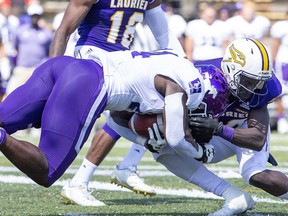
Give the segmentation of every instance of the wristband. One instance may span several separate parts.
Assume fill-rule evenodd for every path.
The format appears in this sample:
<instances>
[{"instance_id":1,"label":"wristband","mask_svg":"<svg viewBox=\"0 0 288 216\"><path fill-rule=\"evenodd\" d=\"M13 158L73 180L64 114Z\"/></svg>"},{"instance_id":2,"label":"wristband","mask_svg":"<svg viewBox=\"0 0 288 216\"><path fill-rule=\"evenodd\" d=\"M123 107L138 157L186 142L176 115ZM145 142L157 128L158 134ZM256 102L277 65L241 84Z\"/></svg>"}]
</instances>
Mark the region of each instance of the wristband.
<instances>
[{"instance_id":1,"label":"wristband","mask_svg":"<svg viewBox=\"0 0 288 216\"><path fill-rule=\"evenodd\" d=\"M233 140L235 131L234 130L233 128L227 126L223 126L223 130L222 131L219 135L220 137L224 138L224 139L229 141L231 142Z\"/></svg>"}]
</instances>

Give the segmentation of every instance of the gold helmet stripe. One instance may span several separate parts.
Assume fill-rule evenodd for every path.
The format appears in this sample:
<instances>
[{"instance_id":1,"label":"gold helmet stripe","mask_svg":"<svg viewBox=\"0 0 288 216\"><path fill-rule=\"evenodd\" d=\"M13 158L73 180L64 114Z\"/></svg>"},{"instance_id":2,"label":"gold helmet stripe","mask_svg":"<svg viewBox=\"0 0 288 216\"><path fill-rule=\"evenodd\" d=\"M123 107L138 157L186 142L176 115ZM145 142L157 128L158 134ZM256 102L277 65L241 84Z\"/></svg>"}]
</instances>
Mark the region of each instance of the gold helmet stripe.
<instances>
[{"instance_id":1,"label":"gold helmet stripe","mask_svg":"<svg viewBox=\"0 0 288 216\"><path fill-rule=\"evenodd\" d=\"M269 58L268 53L266 49L263 44L259 41L255 39L251 38L247 38L250 40L254 42L259 49L262 57L262 71L268 71L269 69Z\"/></svg>"}]
</instances>

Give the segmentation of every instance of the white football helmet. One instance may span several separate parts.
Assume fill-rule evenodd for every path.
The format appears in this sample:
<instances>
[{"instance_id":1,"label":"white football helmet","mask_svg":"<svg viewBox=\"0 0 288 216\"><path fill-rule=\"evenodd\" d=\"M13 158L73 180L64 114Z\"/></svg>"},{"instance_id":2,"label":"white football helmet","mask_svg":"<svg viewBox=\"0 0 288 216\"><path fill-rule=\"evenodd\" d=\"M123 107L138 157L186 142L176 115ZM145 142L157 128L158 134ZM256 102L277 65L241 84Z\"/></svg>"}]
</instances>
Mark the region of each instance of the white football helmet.
<instances>
[{"instance_id":1,"label":"white football helmet","mask_svg":"<svg viewBox=\"0 0 288 216\"><path fill-rule=\"evenodd\" d=\"M272 66L272 61L271 56L264 44L259 41L255 39L249 38L238 39L229 44L225 52L223 59L221 63L222 71L227 80L230 90L234 96L238 97L242 101L247 102L248 100L252 101L255 96L262 96L267 94L268 90L265 84L268 80L272 78L273 73Z\"/></svg>"}]
</instances>

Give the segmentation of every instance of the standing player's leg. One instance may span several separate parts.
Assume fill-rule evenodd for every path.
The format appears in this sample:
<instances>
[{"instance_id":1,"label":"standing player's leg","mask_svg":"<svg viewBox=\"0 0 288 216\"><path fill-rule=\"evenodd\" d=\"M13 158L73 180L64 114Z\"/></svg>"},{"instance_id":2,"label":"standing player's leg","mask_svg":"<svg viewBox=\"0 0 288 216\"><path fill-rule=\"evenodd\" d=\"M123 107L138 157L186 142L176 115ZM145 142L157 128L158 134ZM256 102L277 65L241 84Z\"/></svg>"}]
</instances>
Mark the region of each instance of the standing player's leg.
<instances>
[{"instance_id":1,"label":"standing player's leg","mask_svg":"<svg viewBox=\"0 0 288 216\"><path fill-rule=\"evenodd\" d=\"M111 183L117 184L118 185L127 188L136 192L136 193L140 193L146 195L155 195L156 191L150 186L144 183L144 181L140 176L139 172L137 171L137 167L141 160L147 150L146 148L138 144L134 143L133 143L123 160L118 164L116 166L112 174L111 179Z\"/></svg>"},{"instance_id":2,"label":"standing player's leg","mask_svg":"<svg viewBox=\"0 0 288 216\"><path fill-rule=\"evenodd\" d=\"M106 205L101 202L91 195L91 190L87 187L90 181L93 174L99 165L112 148L118 139L118 135L114 136L106 132L108 130L107 127L104 127L94 135L93 140L88 152L81 165L72 179L63 187L61 191L61 195L64 199L70 203L73 203L82 206L101 206Z\"/></svg>"},{"instance_id":3,"label":"standing player's leg","mask_svg":"<svg viewBox=\"0 0 288 216\"><path fill-rule=\"evenodd\" d=\"M81 165L74 176L69 183L64 186L61 191L61 196L65 198L68 202L74 203L81 206L99 206L99 201L91 195L91 190L88 189L88 185L91 180L93 173L95 172L105 156L109 153L111 149L120 137L119 135L106 124L105 124L102 129L95 134L91 145L86 156L83 161ZM113 173L112 178L112 182L130 189L138 193L154 195L156 191L151 187L144 183L143 179L140 177L137 171L137 165L146 151L143 147L136 144L135 148L140 148L139 152L135 152L132 147L129 151L128 158L125 156L126 164L121 168L116 167ZM133 158L131 165L128 165L130 158Z\"/></svg>"},{"instance_id":4,"label":"standing player's leg","mask_svg":"<svg viewBox=\"0 0 288 216\"><path fill-rule=\"evenodd\" d=\"M127 126L132 114L128 112L110 112L107 116L107 124L110 127L120 135L122 135L128 139L134 142L130 148L124 159L117 165L112 174L111 178L111 182L120 186L125 187L137 193L140 193L146 195L155 195L156 193L154 189L150 186L144 183L144 180L142 179L137 171L137 166L147 150L143 146L147 139L141 137L141 138L136 139L137 136L128 129Z\"/></svg>"}]
</instances>

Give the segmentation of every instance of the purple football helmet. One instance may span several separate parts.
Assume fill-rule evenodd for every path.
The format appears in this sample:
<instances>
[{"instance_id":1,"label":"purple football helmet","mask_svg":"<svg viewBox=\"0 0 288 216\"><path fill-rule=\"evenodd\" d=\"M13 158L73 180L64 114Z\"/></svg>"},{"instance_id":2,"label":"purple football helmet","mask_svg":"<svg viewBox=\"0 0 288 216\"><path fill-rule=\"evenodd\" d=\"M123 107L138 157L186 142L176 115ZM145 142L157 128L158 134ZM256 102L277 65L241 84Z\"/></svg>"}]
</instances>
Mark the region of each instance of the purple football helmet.
<instances>
[{"instance_id":1,"label":"purple football helmet","mask_svg":"<svg viewBox=\"0 0 288 216\"><path fill-rule=\"evenodd\" d=\"M189 112L189 116L198 116L214 118L218 118L225 111L229 104L229 99L230 91L227 82L220 69L212 65L199 65L196 67L202 75L204 80L205 86L205 90L206 92L202 102L197 109Z\"/></svg>"}]
</instances>

